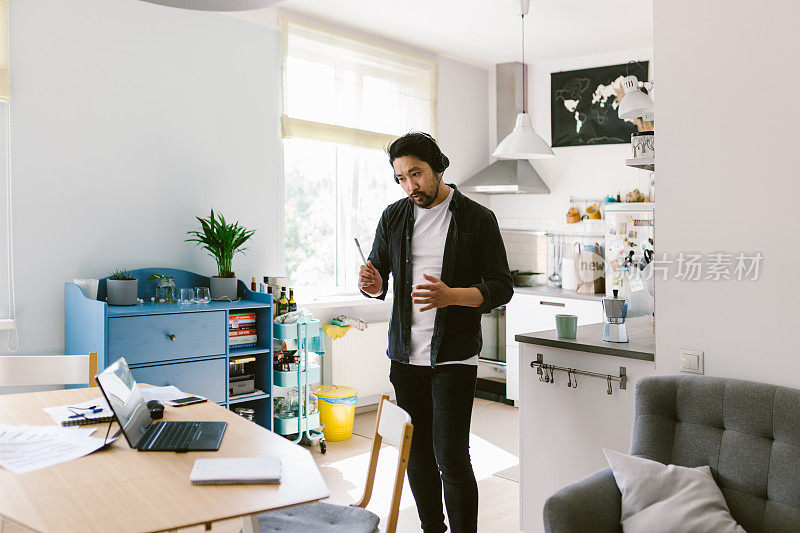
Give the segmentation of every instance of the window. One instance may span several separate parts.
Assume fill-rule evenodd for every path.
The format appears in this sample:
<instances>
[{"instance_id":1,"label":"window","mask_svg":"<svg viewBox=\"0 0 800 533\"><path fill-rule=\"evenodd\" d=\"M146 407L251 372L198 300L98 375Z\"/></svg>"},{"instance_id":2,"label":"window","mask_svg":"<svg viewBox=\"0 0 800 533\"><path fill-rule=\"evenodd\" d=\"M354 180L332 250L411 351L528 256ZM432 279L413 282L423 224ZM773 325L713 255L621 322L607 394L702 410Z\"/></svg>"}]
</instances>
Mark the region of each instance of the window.
<instances>
[{"instance_id":1,"label":"window","mask_svg":"<svg viewBox=\"0 0 800 533\"><path fill-rule=\"evenodd\" d=\"M11 164L10 160L11 150L11 125L10 121L11 113L9 67L10 59L9 22L9 8L7 0L0 0L0 131L3 138L3 169L5 194L2 194L4 202L4 230L0 234L0 248L6 251L6 263L0 262L0 277L4 273L8 283L8 292L0 291L0 316L8 317L0 319L0 330L9 330L6 340L6 350L14 352L19 349L20 343L16 323L16 302L13 245L13 213ZM8 308L7 313L3 312L1 308Z\"/></svg>"},{"instance_id":2,"label":"window","mask_svg":"<svg viewBox=\"0 0 800 533\"><path fill-rule=\"evenodd\" d=\"M286 270L292 285L326 291L355 291L360 258L353 243L353 237L358 238L365 255L369 253L380 214L387 205L403 197L403 192L393 179L385 149L397 137L411 130L435 133L437 67L435 62L411 56L292 22L283 22L284 60L283 65L284 95L282 125L284 151Z\"/></svg>"},{"instance_id":3,"label":"window","mask_svg":"<svg viewBox=\"0 0 800 533\"><path fill-rule=\"evenodd\" d=\"M8 101L10 97L9 68L9 50L8 27L8 0L0 0L0 101Z\"/></svg>"}]
</instances>

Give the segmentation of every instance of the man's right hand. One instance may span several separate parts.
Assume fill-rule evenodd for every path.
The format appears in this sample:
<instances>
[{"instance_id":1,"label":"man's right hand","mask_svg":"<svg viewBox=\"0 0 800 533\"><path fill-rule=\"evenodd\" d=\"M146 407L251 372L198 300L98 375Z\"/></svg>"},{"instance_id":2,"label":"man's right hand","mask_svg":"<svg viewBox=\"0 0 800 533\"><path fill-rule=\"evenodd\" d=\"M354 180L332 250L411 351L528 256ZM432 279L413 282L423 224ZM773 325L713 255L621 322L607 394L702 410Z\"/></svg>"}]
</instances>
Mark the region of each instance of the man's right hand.
<instances>
[{"instance_id":1,"label":"man's right hand","mask_svg":"<svg viewBox=\"0 0 800 533\"><path fill-rule=\"evenodd\" d=\"M382 292L383 286L383 281L381 276L376 267L372 265L371 261L367 261L367 265L360 266L358 286L360 290L371 296L377 296Z\"/></svg>"}]
</instances>

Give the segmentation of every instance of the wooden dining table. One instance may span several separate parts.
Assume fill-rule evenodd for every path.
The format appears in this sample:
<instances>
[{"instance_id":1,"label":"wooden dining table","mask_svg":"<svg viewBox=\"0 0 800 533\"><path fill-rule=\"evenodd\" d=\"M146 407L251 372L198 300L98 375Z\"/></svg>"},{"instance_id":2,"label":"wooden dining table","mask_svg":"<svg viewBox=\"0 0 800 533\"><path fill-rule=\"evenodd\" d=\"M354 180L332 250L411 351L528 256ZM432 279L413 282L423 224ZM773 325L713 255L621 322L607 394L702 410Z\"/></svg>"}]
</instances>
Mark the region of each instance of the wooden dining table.
<instances>
[{"instance_id":1,"label":"wooden dining table","mask_svg":"<svg viewBox=\"0 0 800 533\"><path fill-rule=\"evenodd\" d=\"M246 531L253 523L252 516L268 510L320 500L330 494L310 451L212 402L181 407L166 407L164 420L223 421L228 423L219 451L177 453L173 452L141 452L131 448L122 435L108 447L83 457L23 474L15 474L0 467L0 516L35 531L48 532L111 532L172 531L199 525L201 530L211 530L215 522L243 516ZM196 459L216 457L275 457L281 460L281 481L275 485L193 486L188 479ZM0 396L0 423L18 425L51 425L56 424L42 408L77 403L101 397L101 390L93 387ZM85 426L97 428L93 436L101 438L105 436L108 423ZM113 422L111 434L119 427Z\"/></svg>"}]
</instances>

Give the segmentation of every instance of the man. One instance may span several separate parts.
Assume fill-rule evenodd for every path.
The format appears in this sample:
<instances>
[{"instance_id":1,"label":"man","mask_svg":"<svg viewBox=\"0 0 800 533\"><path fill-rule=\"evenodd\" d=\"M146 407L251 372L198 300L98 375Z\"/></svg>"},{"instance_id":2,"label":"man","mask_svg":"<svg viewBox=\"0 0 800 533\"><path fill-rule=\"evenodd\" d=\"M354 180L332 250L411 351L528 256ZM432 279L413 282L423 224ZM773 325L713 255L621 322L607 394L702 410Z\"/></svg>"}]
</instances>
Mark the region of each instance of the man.
<instances>
[{"instance_id":1,"label":"man","mask_svg":"<svg viewBox=\"0 0 800 533\"><path fill-rule=\"evenodd\" d=\"M470 420L477 374L477 361L482 343L480 325L481 314L508 302L513 294L512 281L496 218L491 211L461 194L455 186L443 183L442 176L450 162L429 134L414 132L398 139L387 149L395 180L409 197L388 206L381 216L367 265L360 268L359 287L365 295L383 299L387 293L389 273L393 274L394 298L387 353L391 360L390 379L394 387L398 404L410 414L414 426L408 471L410 485L415 498L423 531L435 533L446 532L442 503L442 489L450 526L454 533L475 532L477 528L478 489L468 451Z\"/></svg>"}]
</instances>

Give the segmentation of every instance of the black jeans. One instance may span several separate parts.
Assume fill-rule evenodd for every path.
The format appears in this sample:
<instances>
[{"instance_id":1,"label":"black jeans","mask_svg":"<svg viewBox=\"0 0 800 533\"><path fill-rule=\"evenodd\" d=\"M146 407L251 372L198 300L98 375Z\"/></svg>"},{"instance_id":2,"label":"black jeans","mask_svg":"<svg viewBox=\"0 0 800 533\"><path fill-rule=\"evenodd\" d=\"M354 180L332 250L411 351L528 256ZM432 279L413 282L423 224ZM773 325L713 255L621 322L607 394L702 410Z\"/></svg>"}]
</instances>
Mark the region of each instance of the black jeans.
<instances>
[{"instance_id":1,"label":"black jeans","mask_svg":"<svg viewBox=\"0 0 800 533\"><path fill-rule=\"evenodd\" d=\"M409 483L416 502L424 533L440 533L446 531L442 503L442 488L452 533L468 533L477 532L478 490L469 455L469 430L477 373L477 366L460 364L440 365L434 368L391 361L390 379L395 391L398 405L408 412L414 425L408 470Z\"/></svg>"}]
</instances>

